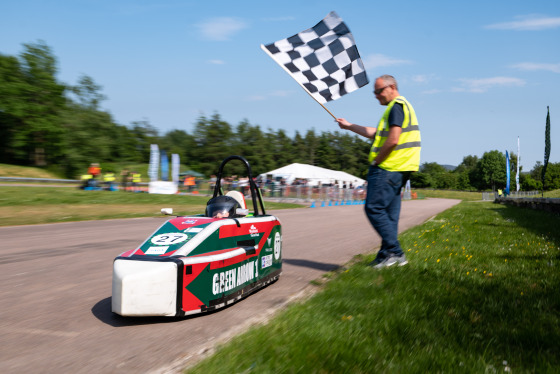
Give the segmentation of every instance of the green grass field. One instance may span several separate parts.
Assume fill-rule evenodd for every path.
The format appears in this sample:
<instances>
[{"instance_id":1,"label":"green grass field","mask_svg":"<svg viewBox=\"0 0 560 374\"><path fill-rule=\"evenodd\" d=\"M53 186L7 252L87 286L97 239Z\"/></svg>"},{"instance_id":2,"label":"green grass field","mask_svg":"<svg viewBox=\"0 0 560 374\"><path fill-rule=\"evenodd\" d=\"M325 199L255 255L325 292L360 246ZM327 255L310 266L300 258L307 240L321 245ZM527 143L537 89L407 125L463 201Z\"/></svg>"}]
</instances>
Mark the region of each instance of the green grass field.
<instances>
[{"instance_id":1,"label":"green grass field","mask_svg":"<svg viewBox=\"0 0 560 374\"><path fill-rule=\"evenodd\" d=\"M171 207L177 215L199 214L204 212L208 200L208 196L174 195L163 195L117 191L118 192L100 191L84 191L77 188L63 187L21 187L5 185L0 187L0 226L34 224L103 219L160 216L161 208ZM270 202L266 204L266 209L300 208L301 205ZM248 200L249 208L253 208L250 200Z\"/></svg>"},{"instance_id":2,"label":"green grass field","mask_svg":"<svg viewBox=\"0 0 560 374\"><path fill-rule=\"evenodd\" d=\"M0 177L15 177L38 178L60 178L60 176L55 175L55 174L43 169L34 167L26 167L14 165L4 164L0 164Z\"/></svg>"},{"instance_id":3,"label":"green grass field","mask_svg":"<svg viewBox=\"0 0 560 374\"><path fill-rule=\"evenodd\" d=\"M559 291L560 217L548 213L489 203L463 202L431 220L402 234L400 240L410 262L406 266L375 270L366 265L374 258L374 253L356 257L352 265L326 276L324 286L315 286L319 292L305 302L294 304L278 314L270 323L253 329L221 347L214 356L189 369L189 373L441 373L495 373L499 372L560 373L560 302Z\"/></svg>"},{"instance_id":4,"label":"green grass field","mask_svg":"<svg viewBox=\"0 0 560 374\"><path fill-rule=\"evenodd\" d=\"M459 199L465 201L478 201L482 200L482 192L459 191L441 190L420 189L416 189L412 192L416 192L419 198L436 198Z\"/></svg>"}]
</instances>

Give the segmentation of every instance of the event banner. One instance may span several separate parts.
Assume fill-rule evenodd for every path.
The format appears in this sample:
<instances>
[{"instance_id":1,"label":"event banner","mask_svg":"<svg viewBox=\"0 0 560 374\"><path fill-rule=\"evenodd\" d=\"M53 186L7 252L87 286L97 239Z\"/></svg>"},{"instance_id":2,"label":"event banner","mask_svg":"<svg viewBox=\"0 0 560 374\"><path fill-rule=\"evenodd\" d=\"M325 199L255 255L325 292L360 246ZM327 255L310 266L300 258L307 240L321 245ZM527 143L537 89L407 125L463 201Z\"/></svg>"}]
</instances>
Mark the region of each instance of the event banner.
<instances>
[{"instance_id":1,"label":"event banner","mask_svg":"<svg viewBox=\"0 0 560 374\"><path fill-rule=\"evenodd\" d=\"M179 182L179 176L180 162L180 158L178 154L172 154L172 181L176 184L180 183Z\"/></svg>"},{"instance_id":2,"label":"event banner","mask_svg":"<svg viewBox=\"0 0 560 374\"><path fill-rule=\"evenodd\" d=\"M159 157L160 153L159 152L159 148L157 144L151 144L151 148L149 166L148 174L150 179L150 181L157 181L158 179Z\"/></svg>"}]
</instances>

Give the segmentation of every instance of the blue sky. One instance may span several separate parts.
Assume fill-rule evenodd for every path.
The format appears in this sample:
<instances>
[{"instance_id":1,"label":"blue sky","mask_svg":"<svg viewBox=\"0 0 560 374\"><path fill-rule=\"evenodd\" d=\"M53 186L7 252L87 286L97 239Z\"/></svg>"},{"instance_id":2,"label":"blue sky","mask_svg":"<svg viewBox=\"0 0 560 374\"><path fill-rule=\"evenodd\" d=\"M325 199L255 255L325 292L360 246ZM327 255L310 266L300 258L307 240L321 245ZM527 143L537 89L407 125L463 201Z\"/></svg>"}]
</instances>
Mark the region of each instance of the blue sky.
<instances>
[{"instance_id":1,"label":"blue sky","mask_svg":"<svg viewBox=\"0 0 560 374\"><path fill-rule=\"evenodd\" d=\"M17 55L23 51L22 44L44 40L58 59L58 80L74 85L82 74L92 77L108 98L102 105L118 124L129 125L132 121L147 120L163 134L173 128L191 132L198 117L217 113L233 126L244 120L265 130L284 128L290 136L314 128L317 132L339 130L332 117L305 93L260 47L313 26L331 11L336 11L352 31L371 82L381 74L392 74L398 79L400 92L413 104L419 118L422 136L422 162L458 165L466 155L480 155L489 150L517 151L517 137L521 139L521 166L527 171L544 158L544 134L547 105L551 109L552 139L551 162L560 162L560 2L556 0L438 1L433 0L388 2L368 1L297 1L265 2L261 1L99 0L46 1L20 0L0 3L0 54ZM374 98L371 84L325 105L335 115L363 125L375 125L384 109Z\"/></svg>"}]
</instances>

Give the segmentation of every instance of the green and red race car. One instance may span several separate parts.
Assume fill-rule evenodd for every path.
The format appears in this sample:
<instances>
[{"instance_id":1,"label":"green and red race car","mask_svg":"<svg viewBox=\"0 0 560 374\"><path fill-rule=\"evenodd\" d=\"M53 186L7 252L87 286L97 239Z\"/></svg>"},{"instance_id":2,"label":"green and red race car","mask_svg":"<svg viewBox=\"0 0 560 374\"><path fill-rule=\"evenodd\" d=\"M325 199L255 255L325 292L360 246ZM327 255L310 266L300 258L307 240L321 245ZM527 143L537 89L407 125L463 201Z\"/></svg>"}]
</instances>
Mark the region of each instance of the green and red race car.
<instances>
[{"instance_id":1,"label":"green and red race car","mask_svg":"<svg viewBox=\"0 0 560 374\"><path fill-rule=\"evenodd\" d=\"M253 179L249 163L242 156L230 156L223 161L219 169L213 196L208 203L205 214L172 218L165 223L137 248L123 253L114 260L112 291L112 311L123 316L182 316L215 310L230 304L278 279L282 271L282 235L281 224L277 217L266 214L261 195ZM254 212L249 213L243 195L237 191L231 191L224 195L221 186L221 181L224 167L230 160L239 160L246 166Z\"/></svg>"}]
</instances>

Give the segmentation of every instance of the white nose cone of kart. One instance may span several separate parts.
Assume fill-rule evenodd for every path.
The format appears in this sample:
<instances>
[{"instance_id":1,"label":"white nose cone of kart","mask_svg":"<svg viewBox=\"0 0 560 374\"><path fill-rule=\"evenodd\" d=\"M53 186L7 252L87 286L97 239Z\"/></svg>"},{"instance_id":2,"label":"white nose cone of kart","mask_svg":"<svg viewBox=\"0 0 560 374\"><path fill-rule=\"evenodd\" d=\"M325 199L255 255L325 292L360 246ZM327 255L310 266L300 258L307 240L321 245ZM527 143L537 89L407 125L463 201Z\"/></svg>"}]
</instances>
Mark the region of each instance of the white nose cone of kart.
<instances>
[{"instance_id":1,"label":"white nose cone of kart","mask_svg":"<svg viewBox=\"0 0 560 374\"><path fill-rule=\"evenodd\" d=\"M138 261L118 259L114 261L112 289L112 311L123 316L176 316L177 282L177 264L172 262Z\"/></svg>"}]
</instances>

